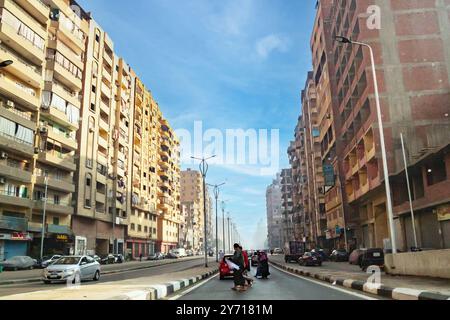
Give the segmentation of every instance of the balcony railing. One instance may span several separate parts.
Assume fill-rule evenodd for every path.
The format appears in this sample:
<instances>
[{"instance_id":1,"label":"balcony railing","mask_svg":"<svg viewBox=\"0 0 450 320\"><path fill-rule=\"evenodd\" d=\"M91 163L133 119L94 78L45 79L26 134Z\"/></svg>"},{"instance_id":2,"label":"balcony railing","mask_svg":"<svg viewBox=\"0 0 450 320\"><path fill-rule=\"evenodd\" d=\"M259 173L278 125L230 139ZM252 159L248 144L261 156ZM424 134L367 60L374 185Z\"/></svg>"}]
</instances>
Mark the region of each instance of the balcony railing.
<instances>
[{"instance_id":1,"label":"balcony railing","mask_svg":"<svg viewBox=\"0 0 450 320\"><path fill-rule=\"evenodd\" d=\"M32 121L33 117L32 118L32 113L30 112L21 111L21 110L14 108L6 108L7 109L11 112L27 120ZM3 107L5 108L5 106Z\"/></svg>"},{"instance_id":2,"label":"balcony railing","mask_svg":"<svg viewBox=\"0 0 450 320\"><path fill-rule=\"evenodd\" d=\"M28 146L33 146L33 143L23 140L15 136L12 136L8 134L1 131L0 132L0 136L2 136L4 137L20 143L25 144Z\"/></svg>"},{"instance_id":3,"label":"balcony railing","mask_svg":"<svg viewBox=\"0 0 450 320\"><path fill-rule=\"evenodd\" d=\"M22 218L6 216L0 216L0 229L12 230L17 231L26 231L28 226L28 223L26 218Z\"/></svg>"},{"instance_id":4,"label":"balcony railing","mask_svg":"<svg viewBox=\"0 0 450 320\"><path fill-rule=\"evenodd\" d=\"M29 70L37 74L37 75L41 75L41 71L36 67L32 65L27 62L12 50L6 47L5 45L1 44L0 45L0 50L4 52L9 54L14 57L14 59L20 62L26 66Z\"/></svg>"},{"instance_id":5,"label":"balcony railing","mask_svg":"<svg viewBox=\"0 0 450 320\"><path fill-rule=\"evenodd\" d=\"M26 192L17 192L17 190L1 190L0 193L0 195L12 197L24 199L30 199Z\"/></svg>"},{"instance_id":6,"label":"balcony railing","mask_svg":"<svg viewBox=\"0 0 450 320\"><path fill-rule=\"evenodd\" d=\"M22 83L9 78L4 75L6 74L0 73L0 78L6 82L8 82L13 85L14 85L18 88L25 93L34 97L36 97L36 92L32 88L28 87Z\"/></svg>"}]
</instances>

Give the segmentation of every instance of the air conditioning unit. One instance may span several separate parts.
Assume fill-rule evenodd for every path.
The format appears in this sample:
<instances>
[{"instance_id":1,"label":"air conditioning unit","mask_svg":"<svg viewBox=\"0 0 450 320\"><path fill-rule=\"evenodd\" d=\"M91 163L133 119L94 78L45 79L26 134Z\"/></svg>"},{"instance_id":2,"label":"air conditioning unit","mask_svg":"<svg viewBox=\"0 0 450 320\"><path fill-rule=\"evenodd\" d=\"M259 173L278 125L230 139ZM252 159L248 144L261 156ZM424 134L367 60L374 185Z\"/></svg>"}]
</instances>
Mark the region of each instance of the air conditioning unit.
<instances>
[{"instance_id":1,"label":"air conditioning unit","mask_svg":"<svg viewBox=\"0 0 450 320\"><path fill-rule=\"evenodd\" d=\"M6 183L6 179L4 177L0 177L0 184L5 184Z\"/></svg>"},{"instance_id":2,"label":"air conditioning unit","mask_svg":"<svg viewBox=\"0 0 450 320\"><path fill-rule=\"evenodd\" d=\"M0 159L7 159L8 158L8 154L7 153L2 151L1 153L0 151Z\"/></svg>"},{"instance_id":3,"label":"air conditioning unit","mask_svg":"<svg viewBox=\"0 0 450 320\"><path fill-rule=\"evenodd\" d=\"M9 100L6 102L6 108L14 108L15 104L13 101Z\"/></svg>"}]
</instances>

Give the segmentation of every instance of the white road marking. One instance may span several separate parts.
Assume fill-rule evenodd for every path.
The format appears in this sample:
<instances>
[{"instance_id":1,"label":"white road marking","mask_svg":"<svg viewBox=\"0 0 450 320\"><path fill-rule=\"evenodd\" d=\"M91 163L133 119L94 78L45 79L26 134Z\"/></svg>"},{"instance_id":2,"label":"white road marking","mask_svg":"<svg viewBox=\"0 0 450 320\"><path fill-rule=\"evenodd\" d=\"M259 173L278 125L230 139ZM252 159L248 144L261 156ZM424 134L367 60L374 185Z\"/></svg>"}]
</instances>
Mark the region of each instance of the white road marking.
<instances>
[{"instance_id":1,"label":"white road marking","mask_svg":"<svg viewBox=\"0 0 450 320\"><path fill-rule=\"evenodd\" d=\"M168 299L169 300L177 300L183 296L200 287L204 285L211 280L217 277L219 275L217 274L213 276L188 289L182 293L173 297Z\"/></svg>"},{"instance_id":2,"label":"white road marking","mask_svg":"<svg viewBox=\"0 0 450 320\"><path fill-rule=\"evenodd\" d=\"M345 293L351 295L364 299L369 300L380 300L375 298L374 298L350 291L331 285L325 283L295 274L286 271L280 268L273 265L270 265L274 268L282 272L296 277L316 284Z\"/></svg>"}]
</instances>

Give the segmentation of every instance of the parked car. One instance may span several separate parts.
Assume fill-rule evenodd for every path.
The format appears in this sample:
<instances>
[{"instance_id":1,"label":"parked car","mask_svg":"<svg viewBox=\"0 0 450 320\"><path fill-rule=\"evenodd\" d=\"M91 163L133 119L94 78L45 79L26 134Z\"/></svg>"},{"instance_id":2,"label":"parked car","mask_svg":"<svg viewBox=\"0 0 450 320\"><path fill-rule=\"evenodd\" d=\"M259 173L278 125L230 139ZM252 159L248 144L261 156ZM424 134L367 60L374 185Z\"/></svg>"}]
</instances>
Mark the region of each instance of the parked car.
<instances>
[{"instance_id":1,"label":"parked car","mask_svg":"<svg viewBox=\"0 0 450 320\"><path fill-rule=\"evenodd\" d=\"M177 254L170 252L166 255L167 260L168 259L178 259L179 257Z\"/></svg>"},{"instance_id":2,"label":"parked car","mask_svg":"<svg viewBox=\"0 0 450 320\"><path fill-rule=\"evenodd\" d=\"M219 267L219 272L220 280L224 280L224 279L229 277L233 277L234 272L231 270L226 262L226 260L231 258L234 256L227 254L229 255L224 255L224 256L220 262Z\"/></svg>"},{"instance_id":3,"label":"parked car","mask_svg":"<svg viewBox=\"0 0 450 320\"><path fill-rule=\"evenodd\" d=\"M102 260L100 256L96 255L90 255L91 259L92 258L99 263L101 263L101 259Z\"/></svg>"},{"instance_id":4,"label":"parked car","mask_svg":"<svg viewBox=\"0 0 450 320\"><path fill-rule=\"evenodd\" d=\"M379 248L372 248L365 250L360 260L359 266L360 266L363 271L366 271L369 266L374 266L372 265L378 266L382 268L384 267L384 254L383 249Z\"/></svg>"},{"instance_id":5,"label":"parked car","mask_svg":"<svg viewBox=\"0 0 450 320\"><path fill-rule=\"evenodd\" d=\"M194 256L194 252L191 250L186 250L186 253L188 257Z\"/></svg>"},{"instance_id":6,"label":"parked car","mask_svg":"<svg viewBox=\"0 0 450 320\"><path fill-rule=\"evenodd\" d=\"M116 257L112 254L107 254L109 255L105 255L101 257L100 265L101 264L105 265L108 264L114 264L116 260Z\"/></svg>"},{"instance_id":7,"label":"parked car","mask_svg":"<svg viewBox=\"0 0 450 320\"><path fill-rule=\"evenodd\" d=\"M348 261L349 256L347 251L344 249L336 249L338 250L333 250L333 251L330 256L330 260L335 262L339 262Z\"/></svg>"},{"instance_id":8,"label":"parked car","mask_svg":"<svg viewBox=\"0 0 450 320\"><path fill-rule=\"evenodd\" d=\"M361 258L363 254L367 249L357 249L353 250L349 257L349 263L353 265L359 265L361 260Z\"/></svg>"},{"instance_id":9,"label":"parked car","mask_svg":"<svg viewBox=\"0 0 450 320\"><path fill-rule=\"evenodd\" d=\"M161 260L165 258L165 255L164 254L160 252L157 252L153 254L148 257L147 260Z\"/></svg>"},{"instance_id":10,"label":"parked car","mask_svg":"<svg viewBox=\"0 0 450 320\"><path fill-rule=\"evenodd\" d=\"M62 257L62 255L53 255L51 256L44 256L41 263L41 268L45 268Z\"/></svg>"},{"instance_id":11,"label":"parked car","mask_svg":"<svg viewBox=\"0 0 450 320\"><path fill-rule=\"evenodd\" d=\"M47 284L54 282L65 282L69 279L73 279L74 284L76 279L99 281L101 273L101 265L91 257L87 256L64 256L43 270L42 281Z\"/></svg>"},{"instance_id":12,"label":"parked car","mask_svg":"<svg viewBox=\"0 0 450 320\"><path fill-rule=\"evenodd\" d=\"M329 258L325 251L322 249L314 249L310 251L316 253L317 253L320 257L323 263L324 260L325 261L329 260Z\"/></svg>"},{"instance_id":13,"label":"parked car","mask_svg":"<svg viewBox=\"0 0 450 320\"><path fill-rule=\"evenodd\" d=\"M4 261L0 262L0 264L4 270L12 270L14 271L27 269L32 270L35 266L37 262L38 261L28 256L15 256Z\"/></svg>"},{"instance_id":14,"label":"parked car","mask_svg":"<svg viewBox=\"0 0 450 320\"><path fill-rule=\"evenodd\" d=\"M299 265L304 266L320 266L322 265L322 261L321 256L317 253L311 252L307 252L302 256L300 257L298 261Z\"/></svg>"},{"instance_id":15,"label":"parked car","mask_svg":"<svg viewBox=\"0 0 450 320\"><path fill-rule=\"evenodd\" d=\"M113 257L114 255L115 259L114 263L124 263L125 261L125 257L121 254L114 254Z\"/></svg>"}]
</instances>

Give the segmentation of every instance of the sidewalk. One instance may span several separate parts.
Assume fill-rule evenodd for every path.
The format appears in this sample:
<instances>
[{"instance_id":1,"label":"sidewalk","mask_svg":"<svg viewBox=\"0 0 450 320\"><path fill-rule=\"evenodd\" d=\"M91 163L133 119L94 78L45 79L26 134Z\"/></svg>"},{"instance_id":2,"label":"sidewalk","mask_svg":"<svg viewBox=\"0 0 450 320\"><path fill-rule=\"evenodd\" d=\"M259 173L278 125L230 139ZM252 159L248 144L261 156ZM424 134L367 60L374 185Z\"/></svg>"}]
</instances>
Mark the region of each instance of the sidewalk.
<instances>
[{"instance_id":1,"label":"sidewalk","mask_svg":"<svg viewBox=\"0 0 450 320\"><path fill-rule=\"evenodd\" d=\"M178 263L180 262L198 259L202 259L202 257L188 257L180 259L173 259L153 261L132 261L121 264L101 265L102 274L108 274L126 271L144 269L172 263ZM42 269L35 269L33 270L9 271L3 271L0 275L0 285L5 285L22 283L33 282L39 282L42 273Z\"/></svg>"},{"instance_id":2,"label":"sidewalk","mask_svg":"<svg viewBox=\"0 0 450 320\"><path fill-rule=\"evenodd\" d=\"M45 290L7 296L0 298L0 300L155 300L163 298L179 290L211 276L217 272L217 266L212 266L208 268L202 267L193 268L186 270L162 275L112 282L100 283L102 284L83 285L71 287L66 287L54 290Z\"/></svg>"},{"instance_id":3,"label":"sidewalk","mask_svg":"<svg viewBox=\"0 0 450 320\"><path fill-rule=\"evenodd\" d=\"M326 281L351 288L400 300L409 299L417 300L420 299L450 299L450 280L433 278L408 276L396 276L388 275L383 272L381 274L381 284L371 286L367 284L368 278L372 275L362 271L358 266L351 265L347 262L324 262L321 267L303 267L295 263L285 263L283 255L273 255L268 257L271 263L286 270L303 275Z\"/></svg>"}]
</instances>

